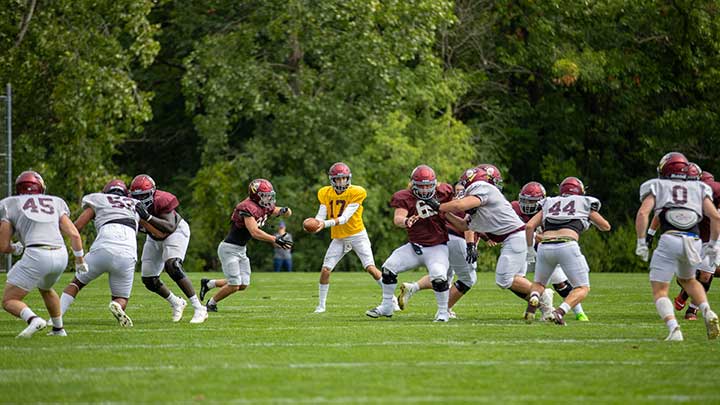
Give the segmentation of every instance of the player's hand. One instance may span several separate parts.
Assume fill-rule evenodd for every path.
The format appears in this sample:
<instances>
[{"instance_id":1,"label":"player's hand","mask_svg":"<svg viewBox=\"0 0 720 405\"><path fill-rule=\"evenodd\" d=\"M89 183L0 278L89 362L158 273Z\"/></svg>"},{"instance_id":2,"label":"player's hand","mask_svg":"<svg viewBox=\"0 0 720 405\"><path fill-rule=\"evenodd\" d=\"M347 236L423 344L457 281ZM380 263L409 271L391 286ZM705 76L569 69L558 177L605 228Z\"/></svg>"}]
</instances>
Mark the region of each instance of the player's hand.
<instances>
[{"instance_id":1,"label":"player's hand","mask_svg":"<svg viewBox=\"0 0 720 405\"><path fill-rule=\"evenodd\" d=\"M644 261L647 262L649 258L649 249L646 242L644 238L638 238L637 241L635 253L638 256Z\"/></svg>"},{"instance_id":2,"label":"player's hand","mask_svg":"<svg viewBox=\"0 0 720 405\"><path fill-rule=\"evenodd\" d=\"M440 212L440 207L441 203L435 198L434 197L427 200L425 200L426 205L427 205L432 209L437 212Z\"/></svg>"},{"instance_id":3,"label":"player's hand","mask_svg":"<svg viewBox=\"0 0 720 405\"><path fill-rule=\"evenodd\" d=\"M703 253L709 258L710 264L711 266L716 267L720 264L720 243L714 240L710 240L706 246Z\"/></svg>"},{"instance_id":4,"label":"player's hand","mask_svg":"<svg viewBox=\"0 0 720 405\"><path fill-rule=\"evenodd\" d=\"M139 202L135 204L135 209L141 219L147 221L151 218L151 215L143 203Z\"/></svg>"},{"instance_id":5,"label":"player's hand","mask_svg":"<svg viewBox=\"0 0 720 405\"><path fill-rule=\"evenodd\" d=\"M473 242L467 242L466 245L466 260L468 264L472 264L476 262L478 257L477 245Z\"/></svg>"},{"instance_id":6,"label":"player's hand","mask_svg":"<svg viewBox=\"0 0 720 405\"><path fill-rule=\"evenodd\" d=\"M292 215L292 210L288 207L281 207L278 212L278 216L282 216L289 217Z\"/></svg>"},{"instance_id":7,"label":"player's hand","mask_svg":"<svg viewBox=\"0 0 720 405\"><path fill-rule=\"evenodd\" d=\"M88 271L88 267L87 263L83 261L84 262L76 262L75 265L75 269L77 273L85 273Z\"/></svg>"},{"instance_id":8,"label":"player's hand","mask_svg":"<svg viewBox=\"0 0 720 405\"><path fill-rule=\"evenodd\" d=\"M23 254L24 248L23 244L20 242L15 242L10 245L12 249L12 255L17 256L19 256Z\"/></svg>"},{"instance_id":9,"label":"player's hand","mask_svg":"<svg viewBox=\"0 0 720 405\"><path fill-rule=\"evenodd\" d=\"M294 243L290 240L284 239L287 237L287 233L284 234L276 237L274 243L280 247L287 250L291 249L293 247Z\"/></svg>"},{"instance_id":10,"label":"player's hand","mask_svg":"<svg viewBox=\"0 0 720 405\"><path fill-rule=\"evenodd\" d=\"M412 227L420 218L417 214L406 218L404 223L406 228L408 229Z\"/></svg>"},{"instance_id":11,"label":"player's hand","mask_svg":"<svg viewBox=\"0 0 720 405\"><path fill-rule=\"evenodd\" d=\"M648 248L648 249L652 248L653 243L654 239L654 236L655 235L647 233L649 234L646 234L645 241Z\"/></svg>"},{"instance_id":12,"label":"player's hand","mask_svg":"<svg viewBox=\"0 0 720 405\"><path fill-rule=\"evenodd\" d=\"M536 252L534 248L532 247L528 247L527 253L526 256L526 262L529 263L535 263L536 261Z\"/></svg>"}]
</instances>

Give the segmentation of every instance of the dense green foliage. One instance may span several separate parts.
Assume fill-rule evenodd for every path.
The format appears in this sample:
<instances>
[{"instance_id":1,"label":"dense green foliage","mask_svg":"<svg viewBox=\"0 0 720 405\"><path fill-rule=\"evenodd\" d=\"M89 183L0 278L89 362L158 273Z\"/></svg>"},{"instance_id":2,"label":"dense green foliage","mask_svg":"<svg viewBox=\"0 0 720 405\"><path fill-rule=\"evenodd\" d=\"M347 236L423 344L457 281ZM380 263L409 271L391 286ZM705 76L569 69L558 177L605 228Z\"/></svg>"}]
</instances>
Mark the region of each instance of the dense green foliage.
<instances>
[{"instance_id":1,"label":"dense green foliage","mask_svg":"<svg viewBox=\"0 0 720 405\"><path fill-rule=\"evenodd\" d=\"M655 312L646 274L592 274L593 289L584 304L590 323L568 320L566 328L538 322L529 326L520 319L526 304L508 291L495 287L493 274L479 274L477 285L455 307L459 318L447 324L432 323L436 302L430 290L414 295L407 310L396 314L390 319L370 319L362 313L380 301L380 289L364 273L334 274L326 314L313 314L317 281L315 274L256 273L249 288L221 302L218 310L203 325L189 325L190 307L181 323L171 323L168 303L146 290L137 276L128 311L136 326L126 330L119 327L107 308L109 297L105 276L85 287L64 317L68 338L48 337L41 332L28 341L14 337L25 325L5 314L0 317L0 350L3 360L0 382L4 403L263 403L440 403L590 403L597 404L717 403L720 391L717 385L718 341L707 341L703 321L679 321L686 340L677 345L662 341L668 331ZM39 295L34 292L26 300L39 313L44 313ZM409 272L400 275L403 282L420 276L423 272ZM693 376L677 374L692 364ZM58 284L70 282L71 274L66 274ZM528 383L529 374L537 374L535 383ZM201 274L190 274L197 286ZM710 304L718 306L717 294Z\"/></svg>"},{"instance_id":2,"label":"dense green foliage","mask_svg":"<svg viewBox=\"0 0 720 405\"><path fill-rule=\"evenodd\" d=\"M493 162L504 171L507 198L513 199L522 184L533 179L544 183L551 194L562 177L576 174L603 203L603 212L616 227L609 235L587 234L583 243L594 270L636 271L645 267L632 254L632 223L640 182L651 176L661 155L679 149L707 170L714 171L720 110L715 98L720 90L720 1L605 0L601 1L455 0L331 0L327 1L281 0L251 1L133 0L9 0L0 7L0 81L14 84L15 169L35 168L45 176L51 191L64 197L75 207L82 194L96 190L110 177L130 178L141 171L153 175L161 188L177 194L194 233L187 260L190 270L217 268L215 246L228 230L231 207L243 198L250 179L267 176L276 187L279 203L293 207L296 216L288 222L298 244L295 255L305 270L317 270L328 238L302 234L299 223L316 211L315 190L327 183L326 169L340 159L352 166L354 182L368 189L365 217L379 262L403 239L403 232L392 227L387 203L392 192L404 187L411 169L422 162L434 167L442 181L453 182L466 167L479 162ZM270 247L256 242L251 248L256 270L268 268ZM492 269L495 251L484 252L481 269ZM343 268L358 268L354 260Z\"/></svg>"}]
</instances>

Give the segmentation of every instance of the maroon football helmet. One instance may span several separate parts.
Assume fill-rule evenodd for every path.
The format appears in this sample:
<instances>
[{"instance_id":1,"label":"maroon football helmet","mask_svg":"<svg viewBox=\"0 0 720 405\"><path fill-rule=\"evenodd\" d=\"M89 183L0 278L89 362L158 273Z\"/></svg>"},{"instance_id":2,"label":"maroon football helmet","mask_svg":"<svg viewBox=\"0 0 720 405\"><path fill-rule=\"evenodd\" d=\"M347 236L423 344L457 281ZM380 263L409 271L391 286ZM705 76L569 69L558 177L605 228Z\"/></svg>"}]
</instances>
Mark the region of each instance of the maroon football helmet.
<instances>
[{"instance_id":1,"label":"maroon football helmet","mask_svg":"<svg viewBox=\"0 0 720 405\"><path fill-rule=\"evenodd\" d=\"M481 181L487 181L488 174L484 169L478 166L473 168L467 169L461 176L458 182L461 185L466 189L472 184Z\"/></svg>"},{"instance_id":2,"label":"maroon football helmet","mask_svg":"<svg viewBox=\"0 0 720 405\"><path fill-rule=\"evenodd\" d=\"M689 162L687 170L687 175L686 179L689 180L700 180L702 173L702 169L696 163L690 162Z\"/></svg>"},{"instance_id":3,"label":"maroon football helmet","mask_svg":"<svg viewBox=\"0 0 720 405\"><path fill-rule=\"evenodd\" d=\"M561 182L559 187L561 196L576 195L585 195L585 190L584 185L582 181L576 177L567 177Z\"/></svg>"},{"instance_id":4,"label":"maroon football helmet","mask_svg":"<svg viewBox=\"0 0 720 405\"><path fill-rule=\"evenodd\" d=\"M532 181L523 186L519 193L518 200L520 206L521 212L527 215L535 215L540 209L538 202L546 197L546 191L543 185L538 182Z\"/></svg>"},{"instance_id":5,"label":"maroon football helmet","mask_svg":"<svg viewBox=\"0 0 720 405\"><path fill-rule=\"evenodd\" d=\"M660 178L675 179L686 179L689 164L688 160L682 153L676 152L669 152L660 161L657 168L658 175Z\"/></svg>"},{"instance_id":6,"label":"maroon football helmet","mask_svg":"<svg viewBox=\"0 0 720 405\"><path fill-rule=\"evenodd\" d=\"M271 208L275 203L275 192L272 184L267 179L255 179L248 185L248 195L250 200L265 208Z\"/></svg>"},{"instance_id":7,"label":"maroon football helmet","mask_svg":"<svg viewBox=\"0 0 720 405\"><path fill-rule=\"evenodd\" d=\"M46 187L44 181L40 175L40 174L34 171L24 171L16 178L15 182L16 190L17 194L44 194Z\"/></svg>"},{"instance_id":8,"label":"maroon football helmet","mask_svg":"<svg viewBox=\"0 0 720 405\"><path fill-rule=\"evenodd\" d=\"M343 192L348 189L351 184L351 180L352 176L350 169L344 162L338 162L333 164L330 168L328 172L328 176L331 184L334 190L339 194Z\"/></svg>"},{"instance_id":9,"label":"maroon football helmet","mask_svg":"<svg viewBox=\"0 0 720 405\"><path fill-rule=\"evenodd\" d=\"M700 175L700 181L707 183L714 182L714 175L711 173L706 171L702 171L702 172Z\"/></svg>"},{"instance_id":10,"label":"maroon football helmet","mask_svg":"<svg viewBox=\"0 0 720 405\"><path fill-rule=\"evenodd\" d=\"M133 179L130 186L130 194L133 198L142 202L146 207L150 207L152 205L156 188L154 180L148 175L144 174L140 174Z\"/></svg>"},{"instance_id":11,"label":"maroon football helmet","mask_svg":"<svg viewBox=\"0 0 720 405\"><path fill-rule=\"evenodd\" d=\"M477 166L484 170L487 174L487 178L485 181L496 186L501 191L503 187L503 182L502 175L498 168L491 164L481 164Z\"/></svg>"},{"instance_id":12,"label":"maroon football helmet","mask_svg":"<svg viewBox=\"0 0 720 405\"><path fill-rule=\"evenodd\" d=\"M412 192L417 198L425 200L432 198L435 194L437 182L436 176L434 170L430 167L426 165L418 165L413 171L411 175Z\"/></svg>"},{"instance_id":13,"label":"maroon football helmet","mask_svg":"<svg viewBox=\"0 0 720 405\"><path fill-rule=\"evenodd\" d=\"M120 196L128 196L128 189L126 185L121 179L115 179L108 182L104 187L102 192L106 194L114 194Z\"/></svg>"}]
</instances>

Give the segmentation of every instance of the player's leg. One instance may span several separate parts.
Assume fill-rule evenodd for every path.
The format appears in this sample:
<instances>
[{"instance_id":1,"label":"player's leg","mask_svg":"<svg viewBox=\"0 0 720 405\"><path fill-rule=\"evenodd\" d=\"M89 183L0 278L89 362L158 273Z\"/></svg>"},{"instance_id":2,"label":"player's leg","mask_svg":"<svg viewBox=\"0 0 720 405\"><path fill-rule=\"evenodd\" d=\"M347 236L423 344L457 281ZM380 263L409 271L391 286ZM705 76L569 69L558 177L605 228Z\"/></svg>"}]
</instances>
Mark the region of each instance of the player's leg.
<instances>
[{"instance_id":1,"label":"player's leg","mask_svg":"<svg viewBox=\"0 0 720 405\"><path fill-rule=\"evenodd\" d=\"M556 255L552 245L544 244L539 244L535 265L534 280L532 284L530 296L528 298L528 304L523 316L527 323L531 323L535 318L536 312L541 303L541 298L549 290L545 288L549 280L557 263ZM543 320L549 320L553 318L545 313L546 309L543 309Z\"/></svg>"},{"instance_id":2,"label":"player's leg","mask_svg":"<svg viewBox=\"0 0 720 405\"><path fill-rule=\"evenodd\" d=\"M183 268L183 263L189 242L190 236L190 228L185 220L181 221L176 230L163 241L163 252L164 270L180 288L188 299L194 309L194 314L191 323L200 323L207 319L207 311L204 305L200 301L195 291L191 281L186 275Z\"/></svg>"},{"instance_id":3,"label":"player's leg","mask_svg":"<svg viewBox=\"0 0 720 405\"><path fill-rule=\"evenodd\" d=\"M696 273L696 279L703 287L707 296L713 280L714 268L711 272L702 270L698 270ZM695 302L691 302L685 315L685 319L692 320L696 320L697 318L698 306Z\"/></svg>"},{"instance_id":4,"label":"player's leg","mask_svg":"<svg viewBox=\"0 0 720 405\"><path fill-rule=\"evenodd\" d=\"M496 265L496 284L503 289L508 289L523 300L527 301L530 297L532 283L525 277L527 248L523 232L518 233L511 235L504 241L501 249L501 253Z\"/></svg>"},{"instance_id":5,"label":"player's leg","mask_svg":"<svg viewBox=\"0 0 720 405\"><path fill-rule=\"evenodd\" d=\"M449 320L448 305L450 286L448 282L447 277L449 266L449 257L448 246L444 244L427 247L423 247L423 252L422 259L428 270L433 290L436 298L437 310L434 320L436 322L446 322Z\"/></svg>"},{"instance_id":6,"label":"player's leg","mask_svg":"<svg viewBox=\"0 0 720 405\"><path fill-rule=\"evenodd\" d=\"M581 251L577 242L567 242L559 245L557 252L560 266L564 269L570 282L574 287L558 308L554 311L556 324L558 317L562 318L567 313L586 298L590 290L589 273L589 267L585 258Z\"/></svg>"},{"instance_id":7,"label":"player's leg","mask_svg":"<svg viewBox=\"0 0 720 405\"><path fill-rule=\"evenodd\" d=\"M221 242L218 251L225 279L223 279L218 292L208 301L207 305L208 311L217 312L217 303L238 291L246 289L247 285L249 284L250 270L249 260L246 253L246 246L240 246Z\"/></svg>"},{"instance_id":8,"label":"player's leg","mask_svg":"<svg viewBox=\"0 0 720 405\"><path fill-rule=\"evenodd\" d=\"M182 299L174 295L159 277L164 267L164 263L162 255L162 246L161 242L152 239L148 237L143 247L141 259L141 278L144 285L148 290L167 300L171 307L180 306L181 301L183 303L182 308L186 305Z\"/></svg>"},{"instance_id":9,"label":"player's leg","mask_svg":"<svg viewBox=\"0 0 720 405\"><path fill-rule=\"evenodd\" d=\"M654 252L650 264L650 268L649 279L652 287L653 297L657 312L668 328L669 333L665 340L668 341L679 341L683 340L683 336L675 316L672 303L668 297L670 283L679 265L677 258L684 254L684 250L681 238L668 235L662 235Z\"/></svg>"},{"instance_id":10,"label":"player's leg","mask_svg":"<svg viewBox=\"0 0 720 405\"><path fill-rule=\"evenodd\" d=\"M406 243L393 251L389 258L382 264L382 300L380 305L370 310L366 311L366 315L373 318L377 318L381 316L391 317L394 311L393 301L395 289L397 286L397 275L402 272L420 266L422 262L409 243Z\"/></svg>"},{"instance_id":11,"label":"player's leg","mask_svg":"<svg viewBox=\"0 0 720 405\"><path fill-rule=\"evenodd\" d=\"M44 329L47 325L46 321L37 315L23 300L30 290L36 288L39 280L44 274L40 269L43 264L42 257L46 255L46 252L41 252L39 248L28 248L20 260L14 264L8 273L5 287L3 293L2 304L5 311L25 321L29 325L16 336L28 338L38 331Z\"/></svg>"},{"instance_id":12,"label":"player's leg","mask_svg":"<svg viewBox=\"0 0 720 405\"><path fill-rule=\"evenodd\" d=\"M108 307L111 313L122 327L133 327L133 320L127 315L125 311L132 289L136 259L132 256L128 256L116 255L112 262L112 267L109 273L108 281L111 293L111 300Z\"/></svg>"},{"instance_id":13,"label":"player's leg","mask_svg":"<svg viewBox=\"0 0 720 405\"><path fill-rule=\"evenodd\" d=\"M574 288L560 265L557 265L549 281L549 283L562 299L566 298ZM585 313L581 302L572 308L577 320L585 322L589 322L589 319Z\"/></svg>"},{"instance_id":14,"label":"player's leg","mask_svg":"<svg viewBox=\"0 0 720 405\"><path fill-rule=\"evenodd\" d=\"M37 284L40 294L51 317L52 329L48 334L54 336L67 336L64 327L60 304L60 298L53 288L54 284L58 281L67 266L68 260L68 255L66 249L62 248L55 250L50 250L45 256L45 264L42 269L46 269L45 275L41 277Z\"/></svg>"},{"instance_id":15,"label":"player's leg","mask_svg":"<svg viewBox=\"0 0 720 405\"><path fill-rule=\"evenodd\" d=\"M376 282L379 287L382 288L382 274L380 270L378 270L375 264L371 243L366 231L363 231L355 235L348 237L346 243L350 243L352 249L360 260L363 267L371 276ZM402 309L398 306L397 297L393 297L393 303L394 311L398 311Z\"/></svg>"},{"instance_id":16,"label":"player's leg","mask_svg":"<svg viewBox=\"0 0 720 405\"><path fill-rule=\"evenodd\" d=\"M465 239L452 234L450 234L448 243L449 267L447 280L450 286L448 304L448 314L451 319L457 317L452 309L457 302L469 291L476 282L477 278L476 273L476 263L471 264L467 262L467 245ZM457 281L453 282L453 275L457 275Z\"/></svg>"},{"instance_id":17,"label":"player's leg","mask_svg":"<svg viewBox=\"0 0 720 405\"><path fill-rule=\"evenodd\" d=\"M337 264L345 254L345 246L344 239L332 239L324 258L319 280L318 291L318 304L314 312L317 313L324 313L326 310L326 302L329 290L330 275Z\"/></svg>"},{"instance_id":18,"label":"player's leg","mask_svg":"<svg viewBox=\"0 0 720 405\"><path fill-rule=\"evenodd\" d=\"M73 279L64 289L60 298L60 304L61 314L64 315L72 304L77 296L80 290L105 272L108 265L108 260L112 260L112 255L104 254L100 251L91 249L85 256L85 261L88 266L88 271L84 273L76 273Z\"/></svg>"},{"instance_id":19,"label":"player's leg","mask_svg":"<svg viewBox=\"0 0 720 405\"><path fill-rule=\"evenodd\" d=\"M697 305L699 312L703 315L706 326L708 339L716 339L720 334L720 322L717 315L711 309L706 294L705 288L695 277L695 268L682 259L678 267L677 278L683 288L687 291L693 302ZM700 244L698 241L696 249L700 249Z\"/></svg>"}]
</instances>

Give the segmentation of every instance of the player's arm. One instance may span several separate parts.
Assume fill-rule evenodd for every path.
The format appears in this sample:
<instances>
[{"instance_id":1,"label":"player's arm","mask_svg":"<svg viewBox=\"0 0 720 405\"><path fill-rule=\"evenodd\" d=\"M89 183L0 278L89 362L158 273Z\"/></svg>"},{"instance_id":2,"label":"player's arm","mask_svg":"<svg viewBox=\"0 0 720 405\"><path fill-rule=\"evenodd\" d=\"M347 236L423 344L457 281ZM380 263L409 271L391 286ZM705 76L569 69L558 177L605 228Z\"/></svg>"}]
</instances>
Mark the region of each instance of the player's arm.
<instances>
[{"instance_id":1,"label":"player's arm","mask_svg":"<svg viewBox=\"0 0 720 405\"><path fill-rule=\"evenodd\" d=\"M609 223L599 212L595 211L591 211L589 215L589 220L601 231L605 232L610 231L611 227Z\"/></svg>"},{"instance_id":2,"label":"player's arm","mask_svg":"<svg viewBox=\"0 0 720 405\"><path fill-rule=\"evenodd\" d=\"M347 206L343 212L339 217L333 219L329 219L322 221L323 225L323 228L327 228L338 225L342 225L348 222L349 219L356 213L360 206L360 203L352 203L347 205Z\"/></svg>"},{"instance_id":3,"label":"player's arm","mask_svg":"<svg viewBox=\"0 0 720 405\"><path fill-rule=\"evenodd\" d=\"M315 218L320 221L323 222L327 217L327 206L324 204L320 204L317 212Z\"/></svg>"},{"instance_id":4,"label":"player's arm","mask_svg":"<svg viewBox=\"0 0 720 405\"><path fill-rule=\"evenodd\" d=\"M288 207L275 207L272 214L273 216L278 217L282 216L285 217L290 217L292 214L292 210Z\"/></svg>"},{"instance_id":5,"label":"player's arm","mask_svg":"<svg viewBox=\"0 0 720 405\"><path fill-rule=\"evenodd\" d=\"M462 198L453 200L440 204L439 211L451 213L451 212L462 211L467 211L482 205L482 201L479 197L472 195L467 195Z\"/></svg>"},{"instance_id":6,"label":"player's arm","mask_svg":"<svg viewBox=\"0 0 720 405\"><path fill-rule=\"evenodd\" d=\"M705 198L703 201L703 209L704 215L708 217L711 221L710 228L711 233L710 238L711 241L716 241L720 235L720 214L717 209L709 198Z\"/></svg>"},{"instance_id":7,"label":"player's arm","mask_svg":"<svg viewBox=\"0 0 720 405\"><path fill-rule=\"evenodd\" d=\"M63 214L60 218L59 225L61 233L70 239L72 249L75 257L76 269L79 271L83 271L78 268L78 266L84 266L84 271L87 271L87 267L84 263L84 252L82 239L78 230L68 216Z\"/></svg>"},{"instance_id":8,"label":"player's arm","mask_svg":"<svg viewBox=\"0 0 720 405\"><path fill-rule=\"evenodd\" d=\"M526 223L526 227L525 231L526 235L526 242L528 247L531 248L534 246L535 238L535 230L542 224L543 216L543 211L539 211Z\"/></svg>"},{"instance_id":9,"label":"player's arm","mask_svg":"<svg viewBox=\"0 0 720 405\"><path fill-rule=\"evenodd\" d=\"M244 225L248 230L251 236L255 239L266 242L271 243L276 246L285 249L292 249L293 243L290 239L285 239L285 235L283 235L276 237L265 232L259 227L257 221L254 217L250 216L243 216Z\"/></svg>"},{"instance_id":10,"label":"player's arm","mask_svg":"<svg viewBox=\"0 0 720 405\"><path fill-rule=\"evenodd\" d=\"M462 232L467 232L469 229L468 224L465 218L459 217L452 212L446 212L446 219L458 230Z\"/></svg>"},{"instance_id":11,"label":"player's arm","mask_svg":"<svg viewBox=\"0 0 720 405\"><path fill-rule=\"evenodd\" d=\"M90 207L86 207L83 211L74 222L74 225L79 232L96 216L94 210Z\"/></svg>"},{"instance_id":12,"label":"player's arm","mask_svg":"<svg viewBox=\"0 0 720 405\"><path fill-rule=\"evenodd\" d=\"M136 210L142 220L147 222L161 232L168 234L175 232L181 219L180 215L173 211L161 214L151 215L143 204L139 203L136 206Z\"/></svg>"},{"instance_id":13,"label":"player's arm","mask_svg":"<svg viewBox=\"0 0 720 405\"><path fill-rule=\"evenodd\" d=\"M162 232L157 228L151 224L146 221L140 219L139 223L142 228L154 238L160 240L167 238L168 235L169 237L169 233Z\"/></svg>"},{"instance_id":14,"label":"player's arm","mask_svg":"<svg viewBox=\"0 0 720 405\"><path fill-rule=\"evenodd\" d=\"M649 216L655 204L655 198L653 194L648 194L643 200L639 209L636 215L635 225L636 227L636 235L638 240L643 239L644 241L646 231L648 227Z\"/></svg>"},{"instance_id":15,"label":"player's arm","mask_svg":"<svg viewBox=\"0 0 720 405\"><path fill-rule=\"evenodd\" d=\"M14 250L12 246L11 241L12 235L14 231L13 227L11 223L7 221L0 221L0 253L13 253Z\"/></svg>"},{"instance_id":16,"label":"player's arm","mask_svg":"<svg viewBox=\"0 0 720 405\"><path fill-rule=\"evenodd\" d=\"M395 226L402 228L410 228L419 218L418 214L408 217L409 213L407 209L403 208L396 208L394 212L393 222Z\"/></svg>"}]
</instances>

